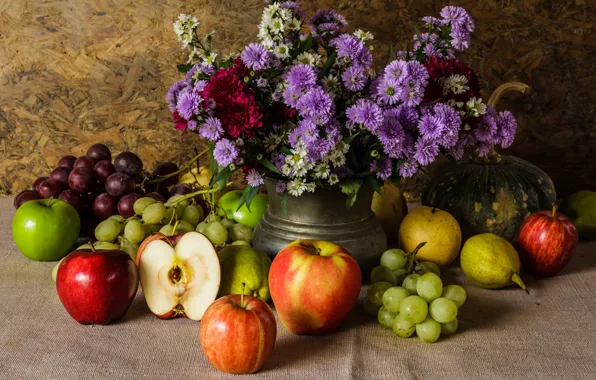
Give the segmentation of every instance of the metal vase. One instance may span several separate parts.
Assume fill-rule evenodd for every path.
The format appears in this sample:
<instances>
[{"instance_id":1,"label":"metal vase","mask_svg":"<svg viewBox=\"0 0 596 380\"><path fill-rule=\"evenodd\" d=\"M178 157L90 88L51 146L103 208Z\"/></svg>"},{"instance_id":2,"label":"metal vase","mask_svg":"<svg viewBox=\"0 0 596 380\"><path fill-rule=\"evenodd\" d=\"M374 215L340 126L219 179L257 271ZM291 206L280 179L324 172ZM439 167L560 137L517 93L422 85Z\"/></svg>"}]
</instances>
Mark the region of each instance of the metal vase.
<instances>
[{"instance_id":1,"label":"metal vase","mask_svg":"<svg viewBox=\"0 0 596 380\"><path fill-rule=\"evenodd\" d=\"M347 197L338 186L324 188L319 186L313 193L305 192L299 197L288 195L287 200L287 214L282 211L282 195L275 192L275 181L268 179L266 183L268 192L269 206L253 234L253 247L273 257L288 244L299 239L308 239L323 240L333 242L347 249L358 261L364 279L368 278L371 270L375 265L379 265L379 257L387 248L387 240L386 235L379 222L371 211L371 204L374 190L369 186L363 186L359 192L355 203L351 208L346 205Z\"/></svg>"}]
</instances>

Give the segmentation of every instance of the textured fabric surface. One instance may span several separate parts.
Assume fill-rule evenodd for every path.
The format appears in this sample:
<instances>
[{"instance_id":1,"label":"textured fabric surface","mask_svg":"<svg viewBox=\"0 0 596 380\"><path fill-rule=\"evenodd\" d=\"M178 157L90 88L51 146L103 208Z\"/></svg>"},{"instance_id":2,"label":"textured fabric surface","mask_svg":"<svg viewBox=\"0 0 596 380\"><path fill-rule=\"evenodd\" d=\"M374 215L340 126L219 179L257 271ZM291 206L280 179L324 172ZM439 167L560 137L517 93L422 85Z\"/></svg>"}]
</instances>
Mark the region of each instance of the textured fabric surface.
<instances>
[{"instance_id":1,"label":"textured fabric surface","mask_svg":"<svg viewBox=\"0 0 596 380\"><path fill-rule=\"evenodd\" d=\"M468 300L460 311L460 331L434 344L423 344L417 338L400 339L364 315L359 304L338 332L325 336L294 336L279 323L275 349L264 369L253 377L265 379L533 379L596 379L596 243L583 243L564 272L555 278L540 279L522 275L531 290L531 296L516 288L493 291L479 289L469 284L456 266L444 272L444 283L461 283L468 291ZM19 253L11 238L12 198L0 198L0 379L239 379L245 377L225 374L213 369L203 356L198 335L200 323L184 319L159 320L150 313L140 290L124 320L107 326L83 326L72 320L59 301L51 275L52 263L32 262Z\"/></svg>"}]
</instances>

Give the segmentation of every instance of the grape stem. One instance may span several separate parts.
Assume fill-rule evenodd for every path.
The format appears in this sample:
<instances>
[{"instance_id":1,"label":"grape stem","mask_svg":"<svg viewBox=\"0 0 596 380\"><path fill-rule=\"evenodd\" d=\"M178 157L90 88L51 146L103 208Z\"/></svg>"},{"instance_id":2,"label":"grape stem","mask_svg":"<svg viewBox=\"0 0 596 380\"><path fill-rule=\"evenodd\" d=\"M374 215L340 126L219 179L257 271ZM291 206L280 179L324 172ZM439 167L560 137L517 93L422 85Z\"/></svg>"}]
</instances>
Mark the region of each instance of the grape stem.
<instances>
[{"instance_id":1,"label":"grape stem","mask_svg":"<svg viewBox=\"0 0 596 380\"><path fill-rule=\"evenodd\" d=\"M184 164L180 169L176 171L154 179L148 181L147 184L152 184L159 183L167 179L175 176L189 169L192 164L209 151L209 149L206 149L198 154L193 158L189 161Z\"/></svg>"},{"instance_id":2,"label":"grape stem","mask_svg":"<svg viewBox=\"0 0 596 380\"><path fill-rule=\"evenodd\" d=\"M175 205L185 200L193 198L198 195L205 194L212 194L222 190L218 189L220 188L215 188L211 189L205 190L200 190L187 194L184 195L171 202L171 205ZM232 185L234 183L232 182L228 182L225 186L224 188Z\"/></svg>"},{"instance_id":3,"label":"grape stem","mask_svg":"<svg viewBox=\"0 0 596 380\"><path fill-rule=\"evenodd\" d=\"M412 273L412 270L414 266L415 260L415 258L418 252L423 246L427 244L426 242L422 242L418 244L418 245L412 252L405 254L408 258L407 274L408 273Z\"/></svg>"}]
</instances>

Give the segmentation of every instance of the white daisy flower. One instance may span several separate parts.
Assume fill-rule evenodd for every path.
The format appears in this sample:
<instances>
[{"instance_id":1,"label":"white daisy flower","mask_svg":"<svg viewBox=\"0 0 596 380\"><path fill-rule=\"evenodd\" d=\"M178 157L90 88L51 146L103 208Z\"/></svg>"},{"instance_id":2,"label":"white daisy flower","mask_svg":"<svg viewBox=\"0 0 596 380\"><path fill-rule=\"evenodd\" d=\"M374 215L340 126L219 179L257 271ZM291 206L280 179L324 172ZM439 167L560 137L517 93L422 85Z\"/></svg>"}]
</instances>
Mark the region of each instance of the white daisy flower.
<instances>
[{"instance_id":1,"label":"white daisy flower","mask_svg":"<svg viewBox=\"0 0 596 380\"><path fill-rule=\"evenodd\" d=\"M284 20L288 20L291 21L293 17L293 15L292 11L286 8L281 8L278 13L280 17Z\"/></svg>"},{"instance_id":2,"label":"white daisy flower","mask_svg":"<svg viewBox=\"0 0 596 380\"><path fill-rule=\"evenodd\" d=\"M331 185L333 185L339 182L339 179L337 175L335 174L331 174L329 177L328 183Z\"/></svg>"},{"instance_id":3,"label":"white daisy flower","mask_svg":"<svg viewBox=\"0 0 596 380\"><path fill-rule=\"evenodd\" d=\"M301 30L302 24L302 22L297 18L293 18L289 20L288 19L286 26L287 29L293 31L297 31Z\"/></svg>"},{"instance_id":4,"label":"white daisy flower","mask_svg":"<svg viewBox=\"0 0 596 380\"><path fill-rule=\"evenodd\" d=\"M316 187L316 184L314 182L310 182L305 184L306 188L306 191L311 192L311 193L315 191Z\"/></svg>"},{"instance_id":5,"label":"white daisy flower","mask_svg":"<svg viewBox=\"0 0 596 380\"><path fill-rule=\"evenodd\" d=\"M466 92L469 90L469 86L466 85L468 80L464 75L455 74L445 78L443 78L439 81L443 88L443 94L448 95L451 91L455 94L461 94Z\"/></svg>"},{"instance_id":6,"label":"white daisy flower","mask_svg":"<svg viewBox=\"0 0 596 380\"><path fill-rule=\"evenodd\" d=\"M275 151L276 148L280 141L280 137L275 134L271 133L265 140L264 145L267 151L267 152L271 152Z\"/></svg>"},{"instance_id":7,"label":"white daisy flower","mask_svg":"<svg viewBox=\"0 0 596 380\"><path fill-rule=\"evenodd\" d=\"M284 31L284 23L282 19L278 18L273 18L269 23L269 27L271 31L275 34L282 34Z\"/></svg>"},{"instance_id":8,"label":"white daisy flower","mask_svg":"<svg viewBox=\"0 0 596 380\"><path fill-rule=\"evenodd\" d=\"M326 163L322 163L315 166L314 170L314 174L313 174L315 178L324 179L328 178L330 171L329 167Z\"/></svg>"},{"instance_id":9,"label":"white daisy flower","mask_svg":"<svg viewBox=\"0 0 596 380\"><path fill-rule=\"evenodd\" d=\"M278 58L283 59L288 58L290 55L290 51L288 45L284 44L280 44L276 46L274 50L274 53Z\"/></svg>"},{"instance_id":10,"label":"white daisy flower","mask_svg":"<svg viewBox=\"0 0 596 380\"><path fill-rule=\"evenodd\" d=\"M290 180L287 185L287 190L289 194L297 197L301 195L306 189L307 188L302 178L295 178L297 179Z\"/></svg>"},{"instance_id":11,"label":"white daisy flower","mask_svg":"<svg viewBox=\"0 0 596 380\"><path fill-rule=\"evenodd\" d=\"M215 60L217 56L217 54L213 52L209 55L209 56L205 58L203 62L207 64L212 64Z\"/></svg>"},{"instance_id":12,"label":"white daisy flower","mask_svg":"<svg viewBox=\"0 0 596 380\"><path fill-rule=\"evenodd\" d=\"M374 38L373 34L367 31L364 31L360 29L359 29L354 32L354 36L355 36L361 40L364 43L368 41L373 40Z\"/></svg>"},{"instance_id":13,"label":"white daisy flower","mask_svg":"<svg viewBox=\"0 0 596 380\"><path fill-rule=\"evenodd\" d=\"M329 158L334 167L339 167L345 164L345 155L342 151L338 150L333 150L330 155Z\"/></svg>"}]
</instances>

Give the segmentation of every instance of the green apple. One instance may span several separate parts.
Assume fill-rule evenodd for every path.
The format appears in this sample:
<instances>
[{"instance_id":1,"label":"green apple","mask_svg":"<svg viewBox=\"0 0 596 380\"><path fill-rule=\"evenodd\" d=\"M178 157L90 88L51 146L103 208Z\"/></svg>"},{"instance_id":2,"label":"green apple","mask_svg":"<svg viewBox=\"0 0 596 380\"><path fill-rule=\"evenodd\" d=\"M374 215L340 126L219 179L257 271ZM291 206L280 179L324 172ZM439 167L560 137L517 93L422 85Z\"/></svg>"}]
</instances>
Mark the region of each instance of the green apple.
<instances>
[{"instance_id":1,"label":"green apple","mask_svg":"<svg viewBox=\"0 0 596 380\"><path fill-rule=\"evenodd\" d=\"M75 209L67 203L58 199L39 199L24 203L16 212L12 224L12 234L17 247L26 257L38 261L54 261L59 260L68 254L75 244L80 232L80 219Z\"/></svg>"},{"instance_id":2,"label":"green apple","mask_svg":"<svg viewBox=\"0 0 596 380\"><path fill-rule=\"evenodd\" d=\"M264 214L268 206L268 197L264 194L257 194L253 199L250 205L250 212L248 209L246 203L237 211L243 191L241 190L233 190L223 194L217 203L219 216L226 217L235 221L246 225L254 229Z\"/></svg>"}]
</instances>

